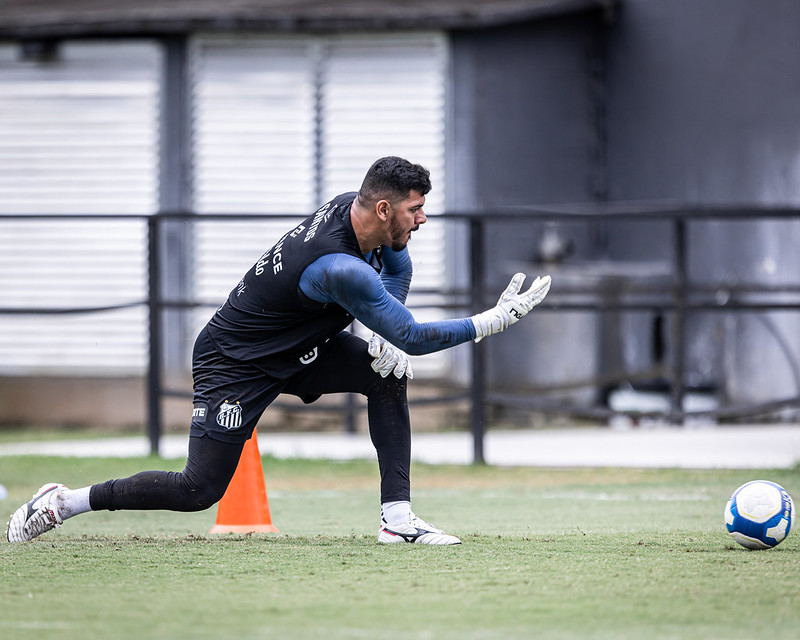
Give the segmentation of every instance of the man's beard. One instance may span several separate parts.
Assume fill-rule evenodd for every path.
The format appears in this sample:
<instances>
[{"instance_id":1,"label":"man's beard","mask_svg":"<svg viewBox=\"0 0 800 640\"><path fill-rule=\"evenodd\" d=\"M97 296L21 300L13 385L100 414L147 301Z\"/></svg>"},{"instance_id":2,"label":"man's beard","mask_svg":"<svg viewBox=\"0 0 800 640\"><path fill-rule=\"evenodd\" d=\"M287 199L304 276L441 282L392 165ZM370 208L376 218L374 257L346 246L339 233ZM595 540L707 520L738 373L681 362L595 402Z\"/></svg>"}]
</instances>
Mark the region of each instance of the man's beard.
<instances>
[{"instance_id":1,"label":"man's beard","mask_svg":"<svg viewBox=\"0 0 800 640\"><path fill-rule=\"evenodd\" d=\"M401 238L396 238L397 230L395 219L392 219L391 225L392 237L392 243L391 247L393 251L397 252L401 251L406 248L408 242L410 238L410 233L407 238L405 233ZM417 226L411 229L411 231L415 231L420 228L418 224Z\"/></svg>"}]
</instances>

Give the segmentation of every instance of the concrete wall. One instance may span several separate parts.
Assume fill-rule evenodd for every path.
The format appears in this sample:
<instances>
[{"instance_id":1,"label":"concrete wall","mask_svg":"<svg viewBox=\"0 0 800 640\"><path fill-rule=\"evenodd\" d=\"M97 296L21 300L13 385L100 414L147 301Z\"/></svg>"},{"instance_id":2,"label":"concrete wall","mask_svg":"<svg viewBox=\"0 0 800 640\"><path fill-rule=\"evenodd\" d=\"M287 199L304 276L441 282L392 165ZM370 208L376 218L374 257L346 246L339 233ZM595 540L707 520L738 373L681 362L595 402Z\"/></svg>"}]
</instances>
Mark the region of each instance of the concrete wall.
<instances>
[{"instance_id":1,"label":"concrete wall","mask_svg":"<svg viewBox=\"0 0 800 640\"><path fill-rule=\"evenodd\" d=\"M623 0L611 23L598 12L491 30L453 34L453 123L450 158L452 206L459 209L602 200L667 202L680 205L707 204L800 205L800 93L800 4L792 0ZM636 373L657 364L656 343L669 334L671 322L652 311L600 319L578 313L545 314L491 341L490 378L500 386L557 383L620 369ZM692 386L716 388L730 402L755 402L791 396L800 390L800 319L797 314L778 312L757 315L693 314L688 320L687 382ZM793 284L800 269L800 224L758 220L738 223L692 222L689 228L690 280L694 283ZM566 261L556 269L554 290L577 281L598 288L609 284L596 274L613 264L611 271L663 273L672 256L670 227L663 223L561 225L554 230L573 247ZM534 273L546 268L536 263L544 228L530 223L492 228L487 236L490 287L500 288L519 267Z\"/></svg>"},{"instance_id":2,"label":"concrete wall","mask_svg":"<svg viewBox=\"0 0 800 640\"><path fill-rule=\"evenodd\" d=\"M55 428L76 429L91 429L99 434L142 433L147 423L146 379L134 377L110 377L102 378L80 377L0 377L0 430L23 428L32 431ZM257 425L260 432L342 431L348 428L345 411L346 395L332 395L315 402L311 409L294 396L283 395L276 404L269 407ZM412 386L409 390L415 430L435 430L445 426L452 428L466 428L468 421L468 408L465 402L414 405L416 400L451 394L453 390L429 385ZM163 430L168 433L187 434L192 410L191 398L168 397L162 401ZM368 430L365 400L356 398L355 428L364 434ZM172 380L167 382L172 388L191 389L190 380Z\"/></svg>"},{"instance_id":3,"label":"concrete wall","mask_svg":"<svg viewBox=\"0 0 800 640\"><path fill-rule=\"evenodd\" d=\"M744 0L625 0L608 41L607 71L608 85L608 183L610 200L663 200L691 204L800 205L800 90L800 4L792 0ZM745 316L699 315L689 320L692 334L688 364L690 381L719 385L723 394L733 401L764 401L799 393L792 361L800 351L800 320L796 314L770 313ZM796 223L762 221L728 223L700 222L690 225L690 279L697 283L710 281L775 285L795 283L800 269L800 226ZM640 225L619 225L608 230L608 257L625 261L642 255L665 256L669 249L662 229Z\"/></svg>"},{"instance_id":4,"label":"concrete wall","mask_svg":"<svg viewBox=\"0 0 800 640\"><path fill-rule=\"evenodd\" d=\"M601 155L599 148L593 62L598 51L598 28L602 28L602 15L594 13L550 19L509 27L453 34L453 127L450 143L451 207L458 210L488 210L498 208L554 202L583 202L597 197ZM495 387L507 389L589 378L597 371L597 319L586 313L543 314L486 343L489 354L488 378ZM515 271L523 270L533 276L543 270L537 262L544 228L540 224L505 222L487 226L487 282L494 301ZM594 251L593 230L585 225L562 225L554 230L570 240L576 255L589 255Z\"/></svg>"},{"instance_id":5,"label":"concrete wall","mask_svg":"<svg viewBox=\"0 0 800 640\"><path fill-rule=\"evenodd\" d=\"M469 157L468 168L456 166L454 201L456 208L480 208L508 205L581 200L587 198L589 190L589 147L591 136L588 54L591 46L594 20L587 18L560 18L503 28L454 33L452 37L454 86L453 93L454 132L452 141L457 161ZM470 192L460 192L461 185L471 185Z\"/></svg>"},{"instance_id":6,"label":"concrete wall","mask_svg":"<svg viewBox=\"0 0 800 640\"><path fill-rule=\"evenodd\" d=\"M800 106L800 73L796 70L800 52L800 4L792 0L670 0L624 0L608 44L608 149L610 196L612 200L651 199L678 199L689 202L721 202L796 203L800 198L800 128L797 117Z\"/></svg>"}]
</instances>

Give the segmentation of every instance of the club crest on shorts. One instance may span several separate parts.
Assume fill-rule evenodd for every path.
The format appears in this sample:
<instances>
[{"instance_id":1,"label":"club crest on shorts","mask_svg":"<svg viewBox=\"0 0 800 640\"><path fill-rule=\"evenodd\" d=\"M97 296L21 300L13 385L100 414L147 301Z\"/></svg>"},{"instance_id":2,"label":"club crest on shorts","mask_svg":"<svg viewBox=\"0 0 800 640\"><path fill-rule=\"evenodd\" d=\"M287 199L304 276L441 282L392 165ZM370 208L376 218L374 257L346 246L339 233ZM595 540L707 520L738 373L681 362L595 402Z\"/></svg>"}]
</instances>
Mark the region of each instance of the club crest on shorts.
<instances>
[{"instance_id":1,"label":"club crest on shorts","mask_svg":"<svg viewBox=\"0 0 800 640\"><path fill-rule=\"evenodd\" d=\"M229 430L238 429L242 424L242 408L238 401L237 403L231 404L226 400L220 407L216 420L217 424Z\"/></svg>"}]
</instances>

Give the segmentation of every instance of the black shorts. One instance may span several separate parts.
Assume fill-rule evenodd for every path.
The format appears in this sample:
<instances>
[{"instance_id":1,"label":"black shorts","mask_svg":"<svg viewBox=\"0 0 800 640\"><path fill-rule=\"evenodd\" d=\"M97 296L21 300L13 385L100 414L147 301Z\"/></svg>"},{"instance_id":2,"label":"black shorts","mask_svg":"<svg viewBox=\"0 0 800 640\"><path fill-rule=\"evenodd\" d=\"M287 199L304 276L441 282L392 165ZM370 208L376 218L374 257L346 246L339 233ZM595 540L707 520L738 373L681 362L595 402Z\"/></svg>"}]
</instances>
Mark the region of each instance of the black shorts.
<instances>
[{"instance_id":1,"label":"black shorts","mask_svg":"<svg viewBox=\"0 0 800 640\"><path fill-rule=\"evenodd\" d=\"M376 375L370 368L371 358L368 354L366 342L348 332L342 332L316 348L309 357L294 359L272 359L267 362L243 362L226 357L216 349L204 329L196 339L193 355L194 402L190 431L191 436L208 436L224 442L242 443L251 437L254 428L266 408L282 393L290 393L299 397L305 402L314 402L322 393L360 392L370 376ZM279 378L274 375L276 368L285 372Z\"/></svg>"}]
</instances>

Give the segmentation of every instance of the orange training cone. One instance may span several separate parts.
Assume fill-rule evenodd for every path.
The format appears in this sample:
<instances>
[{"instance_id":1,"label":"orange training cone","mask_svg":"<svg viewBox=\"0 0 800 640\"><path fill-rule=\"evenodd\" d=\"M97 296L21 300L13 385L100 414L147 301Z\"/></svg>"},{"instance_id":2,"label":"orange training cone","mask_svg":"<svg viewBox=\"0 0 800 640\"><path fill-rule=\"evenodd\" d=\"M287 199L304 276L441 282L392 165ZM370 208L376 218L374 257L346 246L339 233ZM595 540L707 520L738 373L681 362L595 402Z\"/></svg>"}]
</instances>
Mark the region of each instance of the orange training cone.
<instances>
[{"instance_id":1,"label":"orange training cone","mask_svg":"<svg viewBox=\"0 0 800 640\"><path fill-rule=\"evenodd\" d=\"M219 502L216 523L211 529L210 533L278 532L277 528L272 525L256 431L254 430L252 436L245 444L235 473L223 497Z\"/></svg>"}]
</instances>

